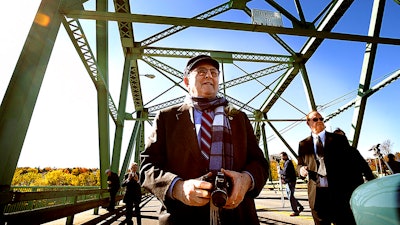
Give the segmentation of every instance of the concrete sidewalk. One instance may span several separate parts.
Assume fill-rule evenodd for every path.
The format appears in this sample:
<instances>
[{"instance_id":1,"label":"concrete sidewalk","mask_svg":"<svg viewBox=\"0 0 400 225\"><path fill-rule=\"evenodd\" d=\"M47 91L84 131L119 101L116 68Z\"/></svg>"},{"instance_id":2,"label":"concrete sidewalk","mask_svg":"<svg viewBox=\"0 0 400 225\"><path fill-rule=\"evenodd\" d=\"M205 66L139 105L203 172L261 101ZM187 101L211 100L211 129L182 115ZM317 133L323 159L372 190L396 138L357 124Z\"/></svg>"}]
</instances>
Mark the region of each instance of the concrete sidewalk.
<instances>
[{"instance_id":1,"label":"concrete sidewalk","mask_svg":"<svg viewBox=\"0 0 400 225\"><path fill-rule=\"evenodd\" d=\"M314 224L309 206L307 193L307 189L296 189L295 196L304 207L304 211L299 215L301 216L292 217L289 215L293 212L291 208L289 200L286 197L286 191L264 189L260 195L256 200L257 213L260 219L260 224L287 224L310 225ZM269 219L267 223L263 223L263 218Z\"/></svg>"}]
</instances>

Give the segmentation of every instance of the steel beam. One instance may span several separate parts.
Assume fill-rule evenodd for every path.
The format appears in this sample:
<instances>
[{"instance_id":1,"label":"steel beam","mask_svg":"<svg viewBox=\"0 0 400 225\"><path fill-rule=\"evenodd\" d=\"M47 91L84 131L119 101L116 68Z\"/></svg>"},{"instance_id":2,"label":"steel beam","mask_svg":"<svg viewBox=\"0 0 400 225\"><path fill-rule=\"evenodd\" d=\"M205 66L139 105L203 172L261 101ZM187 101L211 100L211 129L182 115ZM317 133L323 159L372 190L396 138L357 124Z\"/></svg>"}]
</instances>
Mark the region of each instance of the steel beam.
<instances>
[{"instance_id":1,"label":"steel beam","mask_svg":"<svg viewBox=\"0 0 400 225\"><path fill-rule=\"evenodd\" d=\"M101 187L106 189L107 185L107 177L104 171L109 168L114 172L118 173L118 169L114 165L110 164L110 150L109 115L109 108L108 101L109 97L108 88L108 26L107 21L96 21L96 42L97 56L98 68L104 78L104 82L96 82L97 95L98 109L98 122L99 144L99 148L100 170L102 172L101 181ZM96 0L96 11L104 12L108 10L107 1L105 0Z\"/></svg>"},{"instance_id":2,"label":"steel beam","mask_svg":"<svg viewBox=\"0 0 400 225\"><path fill-rule=\"evenodd\" d=\"M378 43L396 45L400 45L400 41L399 39L384 37L373 37L362 35L349 34L332 32L329 30L309 29L299 28L291 28L270 26L241 23L221 21L196 19L192 18L169 17L163 16L134 14L116 13L111 12L105 13L101 12L74 10L69 10L64 12L64 15L68 17L73 18L96 20L102 20L143 23L160 24L179 25L195 27L200 27L218 29L233 30L274 34L282 34L307 37L311 37L319 39L327 39L342 40L360 42ZM349 0L344 0L344 2L354 2ZM348 7L339 9L346 10ZM340 15L345 14L342 11Z\"/></svg>"},{"instance_id":3,"label":"steel beam","mask_svg":"<svg viewBox=\"0 0 400 225\"><path fill-rule=\"evenodd\" d=\"M62 0L43 0L40 5L17 63L0 108L0 156L1 160L0 167L0 190L2 186L7 189L11 183L28 129L46 70L61 23L61 17L59 13L59 8Z\"/></svg>"},{"instance_id":4,"label":"steel beam","mask_svg":"<svg viewBox=\"0 0 400 225\"><path fill-rule=\"evenodd\" d=\"M371 81L372 73L373 68L378 45L375 43L367 43L365 52L358 91L358 95L356 99L350 133L350 141L353 147L357 147L358 143L365 111L367 100L369 96L363 94L369 90ZM370 25L368 35L372 37L378 37L380 33L383 15L384 10L385 0L374 0L371 16Z\"/></svg>"}]
</instances>

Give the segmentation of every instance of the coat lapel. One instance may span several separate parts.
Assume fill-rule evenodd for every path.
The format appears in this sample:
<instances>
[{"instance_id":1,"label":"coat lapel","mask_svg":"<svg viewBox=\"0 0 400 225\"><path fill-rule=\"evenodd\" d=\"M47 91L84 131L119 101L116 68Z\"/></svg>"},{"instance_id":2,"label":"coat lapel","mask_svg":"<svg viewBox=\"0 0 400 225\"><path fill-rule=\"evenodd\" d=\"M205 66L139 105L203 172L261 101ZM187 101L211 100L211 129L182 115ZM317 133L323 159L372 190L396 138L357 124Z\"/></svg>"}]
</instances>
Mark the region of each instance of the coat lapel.
<instances>
[{"instance_id":1,"label":"coat lapel","mask_svg":"<svg viewBox=\"0 0 400 225\"><path fill-rule=\"evenodd\" d=\"M199 148L198 142L197 135L195 127L194 118L194 109L189 104L185 103L184 103L177 109L176 114L176 123L180 124L178 125L182 130L183 131L187 131L188 126L189 127L193 127L193 132L184 132L184 134L182 134L182 139L185 140L181 143L185 146L185 150L187 154L190 154L192 159L195 160L194 163L199 160L202 164L204 163L208 164L207 160L201 155L200 146ZM184 137L187 136L187 138Z\"/></svg>"}]
</instances>

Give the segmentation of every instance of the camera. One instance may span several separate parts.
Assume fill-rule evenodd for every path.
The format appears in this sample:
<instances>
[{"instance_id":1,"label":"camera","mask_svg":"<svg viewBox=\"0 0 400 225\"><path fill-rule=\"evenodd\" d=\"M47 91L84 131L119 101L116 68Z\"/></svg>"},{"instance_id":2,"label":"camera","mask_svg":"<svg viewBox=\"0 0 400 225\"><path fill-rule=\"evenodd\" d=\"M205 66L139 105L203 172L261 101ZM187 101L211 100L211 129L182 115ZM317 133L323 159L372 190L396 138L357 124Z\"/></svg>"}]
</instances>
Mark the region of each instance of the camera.
<instances>
[{"instance_id":1,"label":"camera","mask_svg":"<svg viewBox=\"0 0 400 225\"><path fill-rule=\"evenodd\" d=\"M227 200L229 195L231 186L229 181L228 180L225 176L223 172L217 172L216 176L214 177L205 177L204 180L213 183L213 189L211 193L211 197L213 204L217 207L221 207L225 206Z\"/></svg>"},{"instance_id":2,"label":"camera","mask_svg":"<svg viewBox=\"0 0 400 225\"><path fill-rule=\"evenodd\" d=\"M374 152L374 156L379 158L383 158L381 153L380 150L380 144L378 144L373 146L372 146L370 150L369 148L369 151L373 151Z\"/></svg>"}]
</instances>

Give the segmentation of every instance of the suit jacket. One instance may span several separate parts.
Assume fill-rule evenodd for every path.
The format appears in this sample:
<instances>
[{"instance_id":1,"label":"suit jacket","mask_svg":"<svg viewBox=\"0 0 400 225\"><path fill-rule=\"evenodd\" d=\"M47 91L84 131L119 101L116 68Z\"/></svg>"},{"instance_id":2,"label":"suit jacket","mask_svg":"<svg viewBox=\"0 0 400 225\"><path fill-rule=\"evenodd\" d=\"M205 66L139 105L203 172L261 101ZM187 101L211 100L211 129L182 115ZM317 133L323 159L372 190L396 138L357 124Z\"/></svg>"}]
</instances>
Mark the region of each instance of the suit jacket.
<instances>
[{"instance_id":1,"label":"suit jacket","mask_svg":"<svg viewBox=\"0 0 400 225\"><path fill-rule=\"evenodd\" d=\"M108 184L108 188L109 192L115 195L119 190L120 188L119 177L116 173L112 172L111 171L111 175L107 177Z\"/></svg>"},{"instance_id":2,"label":"suit jacket","mask_svg":"<svg viewBox=\"0 0 400 225\"><path fill-rule=\"evenodd\" d=\"M357 149L351 146L350 147L350 152L349 156L352 163L351 164L352 168L348 171L349 175L354 182L352 182L353 186L353 190L354 190L360 185L364 183L364 178L369 181L375 179L375 177L373 174L371 169L366 161Z\"/></svg>"},{"instance_id":3,"label":"suit jacket","mask_svg":"<svg viewBox=\"0 0 400 225\"><path fill-rule=\"evenodd\" d=\"M189 224L198 224L209 225L209 205L198 207L187 206L179 201L167 197L167 192L170 185L174 178L179 177L185 180L198 178L207 173L209 168L208 161L201 155L194 123L193 108L187 104L171 107L160 112L156 117L154 123L154 129L147 142L145 150L142 154L141 175L142 185L152 193L161 201L163 206L159 224ZM254 200L259 194L263 188L268 178L268 174L269 166L259 146L247 116L243 113L230 107L226 107L225 111L229 117L232 133L232 137L234 157L233 170L238 171L248 171L254 177L254 188L246 194L245 198L241 204L235 209L231 210L223 210L221 214L222 224L259 224L255 207Z\"/></svg>"},{"instance_id":4,"label":"suit jacket","mask_svg":"<svg viewBox=\"0 0 400 225\"><path fill-rule=\"evenodd\" d=\"M293 162L289 159L284 162L284 166L282 170L279 171L279 173L282 177L282 181L283 179L284 183L287 183L296 182L297 174L296 176L296 171L294 167Z\"/></svg>"},{"instance_id":5,"label":"suit jacket","mask_svg":"<svg viewBox=\"0 0 400 225\"><path fill-rule=\"evenodd\" d=\"M324 150L324 160L327 174L329 195L334 208L341 209L348 207L350 198L355 186L359 185L359 180L355 180L349 171L353 170L352 166L354 161L352 163L351 150L347 138L343 135L326 132ZM317 166L312 135L299 142L298 155L298 163L297 170L299 173L301 166L307 166L309 171L309 176L310 178L308 184L308 195L310 208L314 209L316 198L316 192L317 184L315 180L311 179L313 172L317 173ZM340 213L339 209L336 213Z\"/></svg>"}]
</instances>

